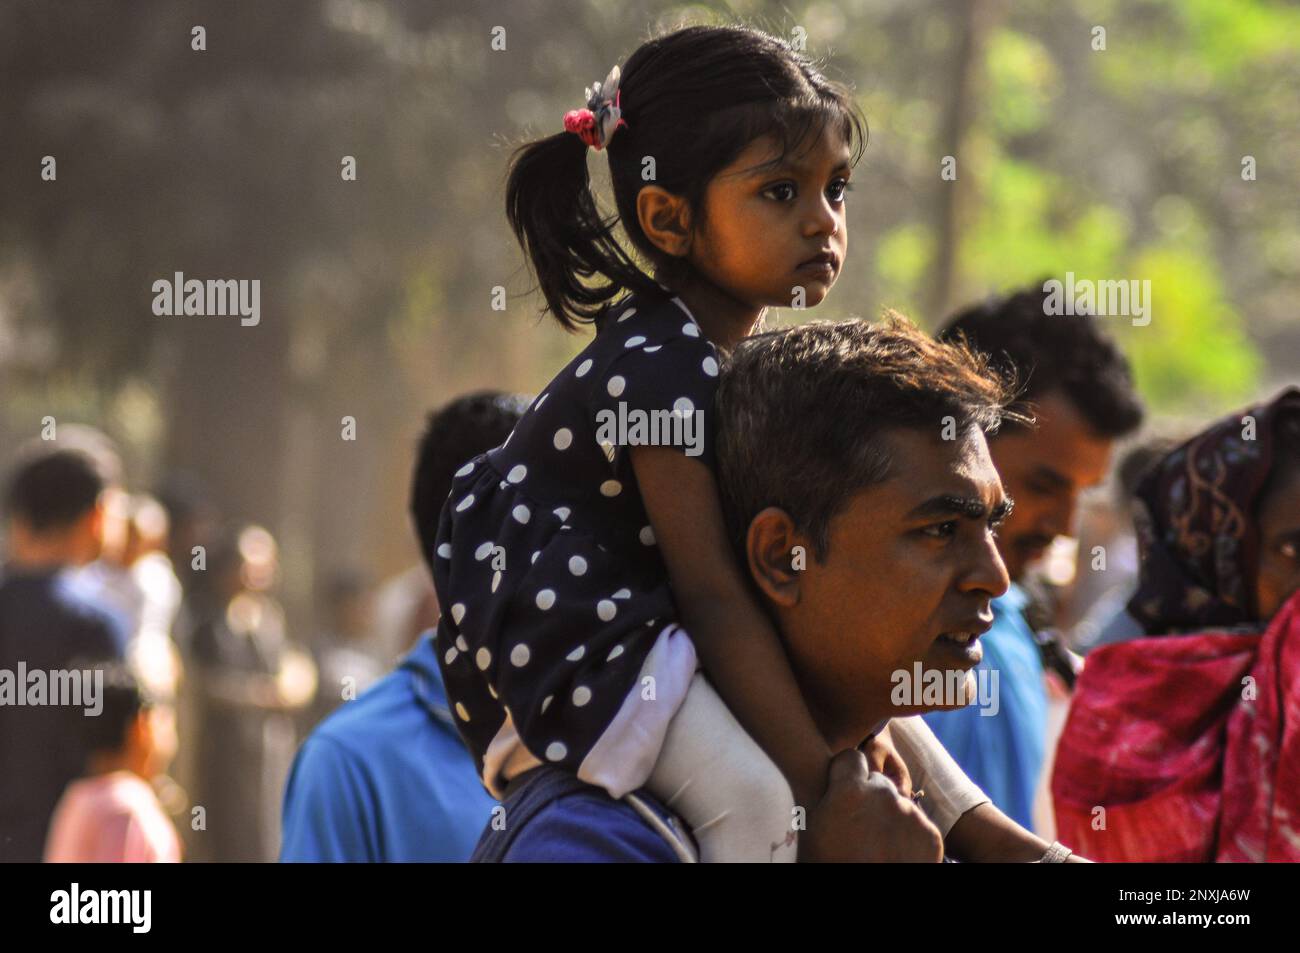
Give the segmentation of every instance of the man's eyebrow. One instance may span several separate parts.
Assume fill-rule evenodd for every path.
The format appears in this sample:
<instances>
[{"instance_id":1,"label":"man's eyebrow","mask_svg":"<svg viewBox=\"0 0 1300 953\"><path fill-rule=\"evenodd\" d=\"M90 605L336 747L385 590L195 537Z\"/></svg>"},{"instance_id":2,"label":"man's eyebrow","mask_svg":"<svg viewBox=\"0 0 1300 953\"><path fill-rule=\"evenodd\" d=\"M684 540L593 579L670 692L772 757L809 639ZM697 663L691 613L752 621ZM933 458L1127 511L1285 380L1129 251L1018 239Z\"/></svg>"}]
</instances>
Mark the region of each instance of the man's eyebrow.
<instances>
[{"instance_id":1,"label":"man's eyebrow","mask_svg":"<svg viewBox=\"0 0 1300 953\"><path fill-rule=\"evenodd\" d=\"M975 497L967 497L950 494L945 494L931 498L914 508L906 515L906 519L919 519L943 516L958 516L977 520L985 517L988 510L983 501ZM1002 504L995 508L995 512L1008 502L1004 500Z\"/></svg>"}]
</instances>

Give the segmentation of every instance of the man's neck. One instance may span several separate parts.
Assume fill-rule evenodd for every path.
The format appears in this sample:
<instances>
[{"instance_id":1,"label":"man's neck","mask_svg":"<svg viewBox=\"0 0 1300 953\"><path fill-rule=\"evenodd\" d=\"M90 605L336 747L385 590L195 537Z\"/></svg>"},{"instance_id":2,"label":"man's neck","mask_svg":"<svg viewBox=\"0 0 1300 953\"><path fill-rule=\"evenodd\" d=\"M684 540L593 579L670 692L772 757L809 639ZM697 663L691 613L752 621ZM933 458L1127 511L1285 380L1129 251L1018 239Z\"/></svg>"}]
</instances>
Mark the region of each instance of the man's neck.
<instances>
[{"instance_id":1,"label":"man's neck","mask_svg":"<svg viewBox=\"0 0 1300 953\"><path fill-rule=\"evenodd\" d=\"M7 564L12 568L21 572L32 573L52 572L65 567L80 565L87 561L86 542L74 531L61 531L36 533L24 524L11 521L7 551Z\"/></svg>"},{"instance_id":2,"label":"man's neck","mask_svg":"<svg viewBox=\"0 0 1300 953\"><path fill-rule=\"evenodd\" d=\"M884 702L877 709L867 704L846 713L844 718L839 718L819 709L814 700L805 695L805 700L809 705L815 721L833 752L861 745L870 735L880 730L891 717L900 713L888 700L887 688ZM864 696L875 694L867 690Z\"/></svg>"},{"instance_id":3,"label":"man's neck","mask_svg":"<svg viewBox=\"0 0 1300 953\"><path fill-rule=\"evenodd\" d=\"M34 575L52 573L76 564L78 562L62 551L37 551L25 550L21 551L11 548L5 563L11 570L26 574Z\"/></svg>"}]
</instances>

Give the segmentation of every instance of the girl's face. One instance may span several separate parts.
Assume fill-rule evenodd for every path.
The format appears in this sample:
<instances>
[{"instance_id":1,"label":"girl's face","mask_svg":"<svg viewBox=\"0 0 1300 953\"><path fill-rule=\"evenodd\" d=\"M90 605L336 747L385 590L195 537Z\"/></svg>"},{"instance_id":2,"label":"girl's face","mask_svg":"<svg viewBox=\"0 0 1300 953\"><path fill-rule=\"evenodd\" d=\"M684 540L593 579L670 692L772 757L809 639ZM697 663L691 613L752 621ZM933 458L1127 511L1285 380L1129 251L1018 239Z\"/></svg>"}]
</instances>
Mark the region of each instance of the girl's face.
<instances>
[{"instance_id":1,"label":"girl's face","mask_svg":"<svg viewBox=\"0 0 1300 953\"><path fill-rule=\"evenodd\" d=\"M849 146L830 122L819 133L815 132L787 154L779 167L761 167L779 155L779 143L767 136L754 141L710 182L705 195L705 221L692 237L689 257L698 270L736 299L754 307L813 307L822 301L840 273L847 250L846 191L851 171Z\"/></svg>"},{"instance_id":2,"label":"girl's face","mask_svg":"<svg viewBox=\"0 0 1300 953\"><path fill-rule=\"evenodd\" d=\"M1273 479L1273 484L1261 501L1258 516L1261 548L1259 566L1256 579L1256 604L1260 620L1267 622L1300 587L1300 467L1291 462Z\"/></svg>"}]
</instances>

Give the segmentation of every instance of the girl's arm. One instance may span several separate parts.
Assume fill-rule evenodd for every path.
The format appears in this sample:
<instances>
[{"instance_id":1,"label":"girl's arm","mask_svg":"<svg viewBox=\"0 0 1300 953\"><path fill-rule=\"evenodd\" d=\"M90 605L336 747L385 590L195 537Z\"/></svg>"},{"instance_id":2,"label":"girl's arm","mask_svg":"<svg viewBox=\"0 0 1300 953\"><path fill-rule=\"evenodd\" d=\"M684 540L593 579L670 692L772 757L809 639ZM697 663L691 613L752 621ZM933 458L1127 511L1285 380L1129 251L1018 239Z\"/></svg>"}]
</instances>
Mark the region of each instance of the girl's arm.
<instances>
[{"instance_id":1,"label":"girl's arm","mask_svg":"<svg viewBox=\"0 0 1300 953\"><path fill-rule=\"evenodd\" d=\"M1024 828L1001 812L992 802L985 802L966 812L953 827L946 838L947 851L954 857L965 862L1025 863L1039 861L1050 846L1046 841ZM1072 854L1065 863L1090 863L1086 859Z\"/></svg>"},{"instance_id":2,"label":"girl's arm","mask_svg":"<svg viewBox=\"0 0 1300 953\"><path fill-rule=\"evenodd\" d=\"M665 562L682 623L690 635L709 678L734 715L785 774L797 803L811 811L825 792L831 753L806 704L774 627L747 587L729 544L714 474L706 467L671 448L650 446L630 447L632 466L654 534Z\"/></svg>"}]
</instances>

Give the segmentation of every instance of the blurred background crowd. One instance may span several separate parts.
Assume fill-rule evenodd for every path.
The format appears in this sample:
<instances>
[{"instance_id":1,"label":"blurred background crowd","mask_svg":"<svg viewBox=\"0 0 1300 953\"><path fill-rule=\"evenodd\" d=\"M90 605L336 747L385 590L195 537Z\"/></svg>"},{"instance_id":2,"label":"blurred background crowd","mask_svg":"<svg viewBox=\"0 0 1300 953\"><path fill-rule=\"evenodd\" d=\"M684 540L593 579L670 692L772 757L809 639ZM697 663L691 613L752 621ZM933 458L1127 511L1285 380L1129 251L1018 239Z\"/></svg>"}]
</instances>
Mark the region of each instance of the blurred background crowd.
<instances>
[{"instance_id":1,"label":"blurred background crowd","mask_svg":"<svg viewBox=\"0 0 1300 953\"><path fill-rule=\"evenodd\" d=\"M1107 318L1151 413L1105 486L1083 497L1076 534L1055 543L1033 575L1037 624L1085 652L1132 593L1138 565L1130 513L1138 475L1201 422L1274 393L1300 368L1300 220L1294 214L1300 143L1300 10L1265 0L924 0L817 0L794 8L765 0L717 4L535 0L474 4L393 0L107 4L0 0L0 139L0 468L10 492L2 539L7 563L45 567L44 590L13 595L17 606L71 599L103 609L105 631L125 645L132 675L121 680L119 729L98 751L104 766L146 773L180 839L144 837L146 854L195 860L272 860L278 855L280 802L294 751L315 723L382 676L436 618L436 602L405 512L414 446L429 408L480 386L532 393L583 343L534 320L538 307L502 213L501 183L510 143L557 129L587 83L656 29L687 19L740 18L786 37L801 34L832 77L854 85L872 133L850 202L852 264L818 313L778 312L768 325L901 310L929 329L962 304L1052 275L1151 280L1153 321ZM156 317L151 282L179 271L195 277L261 280L263 318L251 328L230 317ZM41 492L22 490L20 475L55 447L75 447L78 461L40 476ZM1095 545L1107 550L1107 572L1085 571ZM944 156L958 156L956 179L940 177ZM222 837L207 836L206 817L222 817ZM345 156L355 159L355 180L339 175ZM205 27L205 49L194 49L193 27Z\"/></svg>"}]
</instances>

